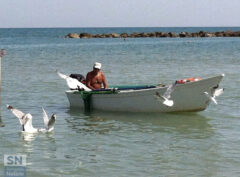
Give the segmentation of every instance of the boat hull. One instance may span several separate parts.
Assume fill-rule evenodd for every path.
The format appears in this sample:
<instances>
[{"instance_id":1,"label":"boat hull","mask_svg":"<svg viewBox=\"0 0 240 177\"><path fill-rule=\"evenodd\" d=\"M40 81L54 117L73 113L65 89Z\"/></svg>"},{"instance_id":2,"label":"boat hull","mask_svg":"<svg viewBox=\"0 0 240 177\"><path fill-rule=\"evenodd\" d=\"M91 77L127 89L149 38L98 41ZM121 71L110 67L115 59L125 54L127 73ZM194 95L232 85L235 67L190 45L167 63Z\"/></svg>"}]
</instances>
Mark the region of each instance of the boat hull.
<instances>
[{"instance_id":1,"label":"boat hull","mask_svg":"<svg viewBox=\"0 0 240 177\"><path fill-rule=\"evenodd\" d=\"M91 97L91 109L97 110L112 111L135 112L172 112L195 111L201 111L206 109L210 102L209 98L203 92L208 92L210 93L214 91L214 87L217 87L223 78L223 74L219 76L213 77L194 82L191 82L183 84L177 84L176 89L171 93L171 98L174 102L174 106L170 107L163 104L163 100L155 94L159 94L161 95L166 91L167 87L159 87L146 89L134 90L124 90L114 94L93 94ZM84 108L84 102L81 95L76 91L72 91L70 90L66 92L71 107Z\"/></svg>"}]
</instances>

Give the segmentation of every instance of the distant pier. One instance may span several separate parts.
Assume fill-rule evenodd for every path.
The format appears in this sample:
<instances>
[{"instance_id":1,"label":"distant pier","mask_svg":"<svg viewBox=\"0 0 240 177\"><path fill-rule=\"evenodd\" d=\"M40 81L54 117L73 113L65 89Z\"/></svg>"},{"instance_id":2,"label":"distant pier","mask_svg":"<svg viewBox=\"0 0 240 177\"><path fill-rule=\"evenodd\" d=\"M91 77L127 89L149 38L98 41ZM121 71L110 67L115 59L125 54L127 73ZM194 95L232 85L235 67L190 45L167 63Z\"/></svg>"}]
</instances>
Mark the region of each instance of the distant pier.
<instances>
[{"instance_id":1,"label":"distant pier","mask_svg":"<svg viewBox=\"0 0 240 177\"><path fill-rule=\"evenodd\" d=\"M82 33L70 33L65 36L65 38L86 38L84 39L91 38L148 38L184 38L209 37L240 37L240 31L234 31L226 30L228 31L214 32L207 32L203 31L195 32L189 33L191 32L182 32L178 33L172 32L151 32L149 33L143 32L140 33L134 32L130 34L126 33L117 34L119 33L102 34L98 34Z\"/></svg>"}]
</instances>

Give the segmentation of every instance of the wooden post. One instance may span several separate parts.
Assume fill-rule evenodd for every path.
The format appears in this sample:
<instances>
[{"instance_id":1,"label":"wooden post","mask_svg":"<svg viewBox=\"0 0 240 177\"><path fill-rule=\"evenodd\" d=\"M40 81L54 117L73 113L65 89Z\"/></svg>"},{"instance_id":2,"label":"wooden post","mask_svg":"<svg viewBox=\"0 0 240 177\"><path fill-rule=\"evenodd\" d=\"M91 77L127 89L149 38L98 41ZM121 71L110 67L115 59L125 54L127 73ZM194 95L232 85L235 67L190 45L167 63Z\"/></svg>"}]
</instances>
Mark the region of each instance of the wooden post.
<instances>
[{"instance_id":1,"label":"wooden post","mask_svg":"<svg viewBox=\"0 0 240 177\"><path fill-rule=\"evenodd\" d=\"M6 54L5 49L1 49L0 52L0 127L4 127L5 126L2 122L1 115L1 80L2 82L1 73L2 72L1 69L2 69L1 66L1 62L2 58L5 54L5 52Z\"/></svg>"},{"instance_id":2,"label":"wooden post","mask_svg":"<svg viewBox=\"0 0 240 177\"><path fill-rule=\"evenodd\" d=\"M2 70L1 65L1 60L2 58L6 53L5 49L1 49L0 52L0 92L1 90L1 79L2 81L1 76L1 68ZM1 99L0 98L0 100L1 100Z\"/></svg>"}]
</instances>

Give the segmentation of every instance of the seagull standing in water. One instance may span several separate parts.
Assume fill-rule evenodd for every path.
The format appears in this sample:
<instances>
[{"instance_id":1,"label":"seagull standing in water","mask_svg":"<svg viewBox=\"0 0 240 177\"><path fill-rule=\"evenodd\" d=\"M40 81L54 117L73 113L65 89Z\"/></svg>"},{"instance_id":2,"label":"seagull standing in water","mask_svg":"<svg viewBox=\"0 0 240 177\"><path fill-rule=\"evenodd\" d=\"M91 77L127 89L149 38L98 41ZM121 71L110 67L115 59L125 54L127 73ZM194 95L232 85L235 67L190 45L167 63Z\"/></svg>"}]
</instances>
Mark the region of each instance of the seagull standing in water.
<instances>
[{"instance_id":1,"label":"seagull standing in water","mask_svg":"<svg viewBox=\"0 0 240 177\"><path fill-rule=\"evenodd\" d=\"M215 90L212 95L208 92L204 92L205 95L212 101L217 105L218 104L216 98L217 97L221 95L222 93L223 95L224 89L225 88L221 88L219 89L215 89Z\"/></svg>"},{"instance_id":2,"label":"seagull standing in water","mask_svg":"<svg viewBox=\"0 0 240 177\"><path fill-rule=\"evenodd\" d=\"M32 124L32 115L29 113L26 114L19 110L9 105L7 105L7 109L11 110L14 115L18 118L20 123L22 127L22 131L28 133L48 132L50 132L54 129L54 125L56 120L56 116L57 115L53 114L50 119L48 119L48 117L44 109L42 107L43 113L43 118L45 126L45 128L34 128Z\"/></svg>"},{"instance_id":3,"label":"seagull standing in water","mask_svg":"<svg viewBox=\"0 0 240 177\"><path fill-rule=\"evenodd\" d=\"M58 76L66 80L68 87L73 90L78 90L83 89L85 91L91 91L91 89L86 86L82 83L77 80L78 79L72 78L69 76L63 74L58 71L57 70L57 74L60 75Z\"/></svg>"},{"instance_id":4,"label":"seagull standing in water","mask_svg":"<svg viewBox=\"0 0 240 177\"><path fill-rule=\"evenodd\" d=\"M159 98L161 98L163 102L163 104L165 104L167 106L172 107L174 105L174 101L169 99L172 97L171 96L171 93L175 90L177 82L174 83L168 86L166 90L163 95L160 95L157 91L155 95Z\"/></svg>"}]
</instances>

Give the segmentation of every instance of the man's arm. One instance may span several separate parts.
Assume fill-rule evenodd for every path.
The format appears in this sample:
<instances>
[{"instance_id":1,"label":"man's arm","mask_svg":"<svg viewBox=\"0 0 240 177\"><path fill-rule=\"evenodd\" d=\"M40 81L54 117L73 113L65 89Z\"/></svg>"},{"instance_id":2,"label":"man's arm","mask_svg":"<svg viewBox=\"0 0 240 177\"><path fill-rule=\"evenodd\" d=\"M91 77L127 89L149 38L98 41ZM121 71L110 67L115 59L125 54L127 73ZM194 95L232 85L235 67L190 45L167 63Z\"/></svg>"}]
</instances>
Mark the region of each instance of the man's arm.
<instances>
[{"instance_id":1,"label":"man's arm","mask_svg":"<svg viewBox=\"0 0 240 177\"><path fill-rule=\"evenodd\" d=\"M108 88L108 86L106 78L104 74L105 73L102 73L103 81L103 83L104 89Z\"/></svg>"}]
</instances>

